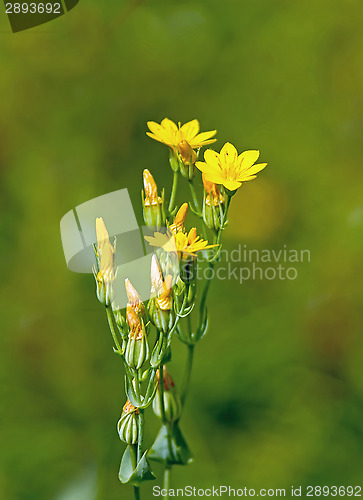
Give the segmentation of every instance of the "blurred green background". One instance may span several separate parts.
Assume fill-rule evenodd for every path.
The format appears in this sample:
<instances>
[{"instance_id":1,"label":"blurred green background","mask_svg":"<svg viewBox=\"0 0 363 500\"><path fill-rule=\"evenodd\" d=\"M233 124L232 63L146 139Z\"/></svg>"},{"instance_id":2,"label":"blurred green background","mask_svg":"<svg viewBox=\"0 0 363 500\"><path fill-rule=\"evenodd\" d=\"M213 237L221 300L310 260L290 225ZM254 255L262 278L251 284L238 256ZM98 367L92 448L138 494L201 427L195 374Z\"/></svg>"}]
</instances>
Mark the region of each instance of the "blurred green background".
<instances>
[{"instance_id":1,"label":"blurred green background","mask_svg":"<svg viewBox=\"0 0 363 500\"><path fill-rule=\"evenodd\" d=\"M258 249L310 249L312 262L297 264L297 280L248 280L241 285L233 279L213 283L210 300L211 330L197 348L192 387L182 425L196 459L193 466L174 468L174 487L228 484L234 487L281 488L303 485L361 485L363 477L363 386L362 293L363 205L362 201L363 61L362 3L358 0L334 1L202 1L99 2L88 0L54 22L13 35L4 13L0 17L1 44L0 183L2 280L1 289L1 317L0 498L6 500L110 500L131 498L131 490L120 486L117 476L123 445L116 434L116 423L124 401L123 376L118 357L113 355L102 306L95 300L93 276L70 273L64 261L58 222L71 207L113 190L128 186L138 217L142 170L149 167L159 184L171 189L166 148L146 137L146 121L168 117L181 123L198 117L203 130L218 129L217 150L229 139L240 150L258 148L269 165L256 181L245 184L234 198L224 247L232 251L239 244ZM175 339L173 375L180 381L185 355L184 346ZM147 445L159 424L150 411ZM151 498L151 483L145 489L144 498Z\"/></svg>"}]
</instances>

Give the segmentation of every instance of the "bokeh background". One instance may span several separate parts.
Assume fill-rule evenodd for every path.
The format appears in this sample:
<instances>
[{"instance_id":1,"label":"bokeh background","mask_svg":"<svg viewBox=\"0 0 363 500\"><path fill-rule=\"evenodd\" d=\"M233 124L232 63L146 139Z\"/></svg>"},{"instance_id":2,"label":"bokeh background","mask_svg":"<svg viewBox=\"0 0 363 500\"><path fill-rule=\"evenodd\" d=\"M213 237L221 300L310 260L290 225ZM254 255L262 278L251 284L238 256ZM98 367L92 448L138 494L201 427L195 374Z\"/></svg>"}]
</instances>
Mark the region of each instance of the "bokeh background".
<instances>
[{"instance_id":1,"label":"bokeh background","mask_svg":"<svg viewBox=\"0 0 363 500\"><path fill-rule=\"evenodd\" d=\"M362 181L363 83L363 4L358 0L274 1L242 2L226 0L125 2L88 0L51 24L13 35L4 13L0 15L1 61L0 165L1 315L0 499L8 500L111 500L131 498L131 490L120 486L117 475L123 445L118 438L115 425L124 402L123 375L117 356L113 355L103 309L95 300L93 276L70 273L64 263L58 222L67 211L90 198L127 186L138 217L142 169L149 168L168 192L171 184L165 147L146 137L146 121L167 118L183 122L198 117L203 130L218 129L217 149L228 139L240 149L258 148L269 165L259 179L243 186L234 199L224 248L232 250L239 244L258 249L310 249L311 261L297 264L297 280L225 280L213 284L210 300L211 330L197 348L192 387L182 425L196 459L193 466L174 468L174 487L228 484L234 487L281 488L303 485L362 485L363 449L362 231L363 227ZM175 340L174 377L180 381L185 357L184 346ZM159 424L150 413L147 444ZM145 499L151 498L151 484L145 488Z\"/></svg>"}]
</instances>

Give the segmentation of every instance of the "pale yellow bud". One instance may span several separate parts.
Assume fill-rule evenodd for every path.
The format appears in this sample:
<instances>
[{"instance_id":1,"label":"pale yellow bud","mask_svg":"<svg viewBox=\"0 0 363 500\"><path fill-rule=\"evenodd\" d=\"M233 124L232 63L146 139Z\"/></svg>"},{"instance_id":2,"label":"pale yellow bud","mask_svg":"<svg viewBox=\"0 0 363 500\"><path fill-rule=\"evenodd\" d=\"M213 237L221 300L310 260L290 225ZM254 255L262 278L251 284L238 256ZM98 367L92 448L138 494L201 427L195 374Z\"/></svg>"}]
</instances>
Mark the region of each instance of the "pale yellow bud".
<instances>
[{"instance_id":1,"label":"pale yellow bud","mask_svg":"<svg viewBox=\"0 0 363 500\"><path fill-rule=\"evenodd\" d=\"M181 140L183 141L179 142L178 147L179 153L185 165L193 165L197 159L197 155L190 145L186 140Z\"/></svg>"},{"instance_id":2,"label":"pale yellow bud","mask_svg":"<svg viewBox=\"0 0 363 500\"><path fill-rule=\"evenodd\" d=\"M143 303L140 296L136 290L131 283L129 279L125 279L125 286L129 305L138 313L144 312L144 308Z\"/></svg>"},{"instance_id":3,"label":"pale yellow bud","mask_svg":"<svg viewBox=\"0 0 363 500\"><path fill-rule=\"evenodd\" d=\"M185 222L188 209L188 203L183 203L179 209L174 219L173 223L170 227L170 231L171 230L173 234L175 234L183 229Z\"/></svg>"},{"instance_id":4,"label":"pale yellow bud","mask_svg":"<svg viewBox=\"0 0 363 500\"><path fill-rule=\"evenodd\" d=\"M146 168L143 172L143 179L145 195L144 206L150 206L157 205L162 203L162 199L158 195L157 190L157 186L153 177L147 168Z\"/></svg>"}]
</instances>

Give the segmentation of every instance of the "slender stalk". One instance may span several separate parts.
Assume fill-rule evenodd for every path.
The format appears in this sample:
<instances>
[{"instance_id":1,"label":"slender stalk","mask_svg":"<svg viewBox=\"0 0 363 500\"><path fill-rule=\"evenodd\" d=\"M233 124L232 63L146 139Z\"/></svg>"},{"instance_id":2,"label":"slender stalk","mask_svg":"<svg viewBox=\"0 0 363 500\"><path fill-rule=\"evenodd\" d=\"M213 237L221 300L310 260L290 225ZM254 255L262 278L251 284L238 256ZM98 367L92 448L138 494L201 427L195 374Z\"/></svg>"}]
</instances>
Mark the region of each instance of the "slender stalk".
<instances>
[{"instance_id":1,"label":"slender stalk","mask_svg":"<svg viewBox=\"0 0 363 500\"><path fill-rule=\"evenodd\" d=\"M171 479L171 472L172 466L170 465L166 465L164 471L163 488L165 489L167 493L165 498L168 499L169 499L169 491Z\"/></svg>"},{"instance_id":2,"label":"slender stalk","mask_svg":"<svg viewBox=\"0 0 363 500\"><path fill-rule=\"evenodd\" d=\"M193 201L194 206L194 210L201 219L203 216L202 212L196 193L193 182L193 178L189 180L189 185ZM208 241L208 237L205 222L204 224L204 220L202 226L202 230L203 238Z\"/></svg>"},{"instance_id":3,"label":"slender stalk","mask_svg":"<svg viewBox=\"0 0 363 500\"><path fill-rule=\"evenodd\" d=\"M188 181L193 201L194 209L197 213L199 217L202 217L202 213L196 193L193 182L193 179L192 179Z\"/></svg>"},{"instance_id":4,"label":"slender stalk","mask_svg":"<svg viewBox=\"0 0 363 500\"><path fill-rule=\"evenodd\" d=\"M221 219L221 227L218 232L216 243L219 244L221 239L222 233L225 228L225 226L224 228L226 222L229 209L232 196L228 196L227 202L225 210Z\"/></svg>"},{"instance_id":5,"label":"slender stalk","mask_svg":"<svg viewBox=\"0 0 363 500\"><path fill-rule=\"evenodd\" d=\"M136 445L129 445L129 447L131 459L132 466L134 470L136 469L137 465L137 456ZM140 491L139 487L134 486L134 496L135 500L140 500Z\"/></svg>"},{"instance_id":6,"label":"slender stalk","mask_svg":"<svg viewBox=\"0 0 363 500\"><path fill-rule=\"evenodd\" d=\"M137 455L137 463L139 462L142 456L143 437L144 431L144 411L143 409L139 409L138 424L138 434Z\"/></svg>"},{"instance_id":7,"label":"slender stalk","mask_svg":"<svg viewBox=\"0 0 363 500\"><path fill-rule=\"evenodd\" d=\"M135 393L138 401L141 403L140 392L139 374L138 370L134 370L135 389Z\"/></svg>"},{"instance_id":8,"label":"slender stalk","mask_svg":"<svg viewBox=\"0 0 363 500\"><path fill-rule=\"evenodd\" d=\"M211 279L207 279L203 291L200 304L200 316L202 317L204 312L205 304L207 297L210 285ZM214 270L214 261L210 262L209 263L210 269Z\"/></svg>"},{"instance_id":9,"label":"slender stalk","mask_svg":"<svg viewBox=\"0 0 363 500\"><path fill-rule=\"evenodd\" d=\"M167 428L167 438L170 454L172 450L171 447L170 424L166 418L165 412L164 391L163 366L163 364L160 364L159 371L159 388L161 411L161 416L162 422ZM164 479L163 486L167 491L166 499L169 499L169 492L171 469L172 465L166 462L164 466Z\"/></svg>"},{"instance_id":10,"label":"slender stalk","mask_svg":"<svg viewBox=\"0 0 363 500\"><path fill-rule=\"evenodd\" d=\"M117 349L120 354L122 353L122 349L118 340L113 321L113 315L111 306L106 306L106 310L107 318L109 326L115 345Z\"/></svg>"},{"instance_id":11,"label":"slender stalk","mask_svg":"<svg viewBox=\"0 0 363 500\"><path fill-rule=\"evenodd\" d=\"M176 192L177 190L178 176L178 172L176 171L177 172L174 171L173 175L173 179L171 195L170 197L168 209L169 213L170 213L173 211L175 203Z\"/></svg>"},{"instance_id":12,"label":"slender stalk","mask_svg":"<svg viewBox=\"0 0 363 500\"><path fill-rule=\"evenodd\" d=\"M188 314L187 319L188 329L189 341L192 341L192 329L191 318L191 314Z\"/></svg>"},{"instance_id":13,"label":"slender stalk","mask_svg":"<svg viewBox=\"0 0 363 500\"><path fill-rule=\"evenodd\" d=\"M167 422L165 414L164 389L163 370L163 364L160 364L159 369L159 384L158 388L160 397L160 404L162 424L166 424Z\"/></svg>"},{"instance_id":14,"label":"slender stalk","mask_svg":"<svg viewBox=\"0 0 363 500\"><path fill-rule=\"evenodd\" d=\"M184 376L183 384L181 392L181 395L182 409L184 409L184 406L189 387L190 382L193 363L194 349L195 345L193 344L188 344L188 349L186 365Z\"/></svg>"}]
</instances>

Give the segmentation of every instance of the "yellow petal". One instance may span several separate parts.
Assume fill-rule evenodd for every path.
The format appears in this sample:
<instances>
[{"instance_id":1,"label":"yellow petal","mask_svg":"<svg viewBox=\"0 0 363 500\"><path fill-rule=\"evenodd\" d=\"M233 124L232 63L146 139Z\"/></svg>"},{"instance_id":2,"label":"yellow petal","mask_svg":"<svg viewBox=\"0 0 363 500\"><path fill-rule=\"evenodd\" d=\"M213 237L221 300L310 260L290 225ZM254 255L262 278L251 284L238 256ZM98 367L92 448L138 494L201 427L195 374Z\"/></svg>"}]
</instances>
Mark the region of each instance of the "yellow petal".
<instances>
[{"instance_id":1,"label":"yellow petal","mask_svg":"<svg viewBox=\"0 0 363 500\"><path fill-rule=\"evenodd\" d=\"M207 149L204 153L204 158L206 163L216 167L220 168L220 155L216 152L210 149Z\"/></svg>"},{"instance_id":2,"label":"yellow petal","mask_svg":"<svg viewBox=\"0 0 363 500\"><path fill-rule=\"evenodd\" d=\"M165 129L174 134L178 132L178 128L176 124L171 120L167 118L166 118L162 120L161 124Z\"/></svg>"},{"instance_id":3,"label":"yellow petal","mask_svg":"<svg viewBox=\"0 0 363 500\"><path fill-rule=\"evenodd\" d=\"M210 144L216 141L218 139L211 139L216 133L218 131L214 130L212 131L204 132L197 135L189 141L190 145L194 148L201 147L201 146Z\"/></svg>"},{"instance_id":4,"label":"yellow petal","mask_svg":"<svg viewBox=\"0 0 363 500\"><path fill-rule=\"evenodd\" d=\"M173 137L170 131L170 128L166 128L156 122L150 121L146 123L148 127L152 134L150 134L150 132L146 132L150 137L160 142L162 142L166 144L169 144L173 142Z\"/></svg>"},{"instance_id":5,"label":"yellow petal","mask_svg":"<svg viewBox=\"0 0 363 500\"><path fill-rule=\"evenodd\" d=\"M220 153L220 157L223 162L228 163L235 163L238 157L238 153L236 149L231 143L227 142L222 148Z\"/></svg>"},{"instance_id":6,"label":"yellow petal","mask_svg":"<svg viewBox=\"0 0 363 500\"><path fill-rule=\"evenodd\" d=\"M258 176L256 175L251 175L253 176L248 176L239 178L239 180L240 182L244 182L252 180L256 178Z\"/></svg>"},{"instance_id":7,"label":"yellow petal","mask_svg":"<svg viewBox=\"0 0 363 500\"><path fill-rule=\"evenodd\" d=\"M260 164L255 164L245 171L242 173L248 176L253 175L263 170L267 165L267 163L262 163Z\"/></svg>"},{"instance_id":8,"label":"yellow petal","mask_svg":"<svg viewBox=\"0 0 363 500\"><path fill-rule=\"evenodd\" d=\"M238 156L238 160L239 166L243 169L241 170L245 170L251 167L257 160L259 156L259 151L257 150L248 150L243 152Z\"/></svg>"},{"instance_id":9,"label":"yellow petal","mask_svg":"<svg viewBox=\"0 0 363 500\"><path fill-rule=\"evenodd\" d=\"M228 190L233 191L237 189L241 186L242 183L237 181L233 181L225 180L224 179L223 184Z\"/></svg>"},{"instance_id":10,"label":"yellow petal","mask_svg":"<svg viewBox=\"0 0 363 500\"><path fill-rule=\"evenodd\" d=\"M160 142L165 143L165 142L160 136L156 136L156 135L149 132L146 132L146 136L147 135L153 139Z\"/></svg>"},{"instance_id":11,"label":"yellow petal","mask_svg":"<svg viewBox=\"0 0 363 500\"><path fill-rule=\"evenodd\" d=\"M214 183L215 184L222 184L224 183L226 179L227 178L222 175L217 173L206 172L204 175L206 180Z\"/></svg>"},{"instance_id":12,"label":"yellow petal","mask_svg":"<svg viewBox=\"0 0 363 500\"><path fill-rule=\"evenodd\" d=\"M198 120L194 119L194 120L188 122L181 127L180 130L185 140L190 143L190 142L198 133L200 128Z\"/></svg>"},{"instance_id":13,"label":"yellow petal","mask_svg":"<svg viewBox=\"0 0 363 500\"><path fill-rule=\"evenodd\" d=\"M199 161L195 163L195 166L202 172L206 172L204 171L209 170L209 165L208 165L204 162Z\"/></svg>"}]
</instances>

